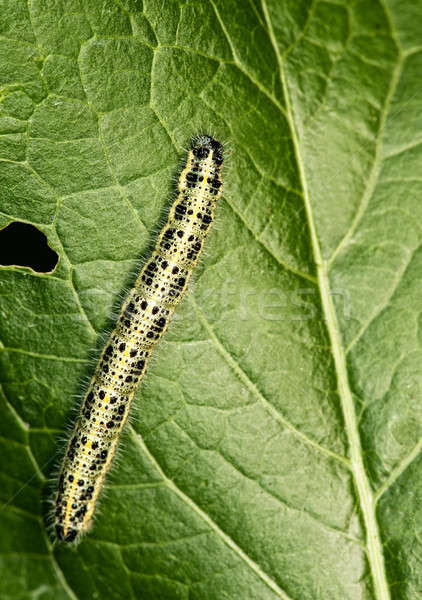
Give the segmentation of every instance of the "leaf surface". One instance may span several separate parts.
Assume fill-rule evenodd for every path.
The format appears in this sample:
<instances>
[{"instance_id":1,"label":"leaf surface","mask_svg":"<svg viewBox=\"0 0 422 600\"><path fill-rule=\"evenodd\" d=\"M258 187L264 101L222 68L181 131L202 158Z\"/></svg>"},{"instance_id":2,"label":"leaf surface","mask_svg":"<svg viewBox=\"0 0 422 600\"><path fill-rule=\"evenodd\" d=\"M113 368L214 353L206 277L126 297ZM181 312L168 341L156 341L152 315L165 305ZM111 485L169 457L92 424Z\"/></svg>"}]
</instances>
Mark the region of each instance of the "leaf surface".
<instances>
[{"instance_id":1,"label":"leaf surface","mask_svg":"<svg viewBox=\"0 0 422 600\"><path fill-rule=\"evenodd\" d=\"M149 0L92 1L2 0L0 8L0 227L19 220L41 229L61 258L53 273L38 273L23 267L0 267L0 403L0 599L86 599L91 598L305 600L414 600L422 593L421 497L422 395L420 322L422 204L420 170L422 83L421 1L319 2L285 0L188 2ZM52 545L45 527L50 489L67 426L71 423L107 328L164 221L189 140L199 132L210 132L227 143L224 199L190 289L137 394L130 424L122 437L120 454L110 475L93 530L75 550Z\"/></svg>"}]
</instances>

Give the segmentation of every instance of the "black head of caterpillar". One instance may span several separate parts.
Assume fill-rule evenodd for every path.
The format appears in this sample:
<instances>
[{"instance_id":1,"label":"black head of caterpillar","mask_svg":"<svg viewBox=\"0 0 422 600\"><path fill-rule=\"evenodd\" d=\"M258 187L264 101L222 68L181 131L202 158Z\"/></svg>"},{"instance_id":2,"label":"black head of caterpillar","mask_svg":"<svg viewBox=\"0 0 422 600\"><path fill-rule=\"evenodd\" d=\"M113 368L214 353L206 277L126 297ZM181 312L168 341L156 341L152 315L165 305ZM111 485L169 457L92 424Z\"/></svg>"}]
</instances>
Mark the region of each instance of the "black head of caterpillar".
<instances>
[{"instance_id":1,"label":"black head of caterpillar","mask_svg":"<svg viewBox=\"0 0 422 600\"><path fill-rule=\"evenodd\" d=\"M151 353L166 329L176 307L180 301L204 246L205 239L212 225L216 205L222 193L221 171L223 162L223 146L210 135L198 135L193 141L186 164L178 180L178 194L170 210L167 222L158 237L155 247L124 302L115 326L106 343L84 397L80 413L66 449L59 475L54 503L54 526L57 540L70 543L78 541L90 529L97 499L116 450L119 435L126 421L135 391L146 370Z\"/></svg>"},{"instance_id":2,"label":"black head of caterpillar","mask_svg":"<svg viewBox=\"0 0 422 600\"><path fill-rule=\"evenodd\" d=\"M210 136L206 135L198 135L194 140L192 146L193 154L198 158L207 158L211 152L212 154L212 159L215 164L221 166L223 162L223 148L222 144Z\"/></svg>"}]
</instances>

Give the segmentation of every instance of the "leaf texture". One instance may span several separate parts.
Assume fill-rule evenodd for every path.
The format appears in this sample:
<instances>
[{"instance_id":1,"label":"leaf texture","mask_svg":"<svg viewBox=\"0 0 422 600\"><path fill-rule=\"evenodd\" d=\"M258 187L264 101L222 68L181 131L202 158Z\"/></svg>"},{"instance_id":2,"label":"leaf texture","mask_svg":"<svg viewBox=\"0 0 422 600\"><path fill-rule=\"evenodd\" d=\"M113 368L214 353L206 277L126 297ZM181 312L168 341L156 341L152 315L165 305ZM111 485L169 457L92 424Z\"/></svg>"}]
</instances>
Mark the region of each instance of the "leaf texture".
<instances>
[{"instance_id":1,"label":"leaf texture","mask_svg":"<svg viewBox=\"0 0 422 600\"><path fill-rule=\"evenodd\" d=\"M422 595L421 489L422 401L420 309L422 261L421 144L422 74L421 0L251 1L69 0L0 1L0 227L17 220L32 224L44 232L61 259L53 273L39 273L18 266L0 267L0 599L83 600L93 598L163 600L415 600ZM194 281L136 397L132 420L121 440L120 456L110 474L94 529L74 551L52 544L46 529L50 490L66 431L113 316L164 221L186 146L197 132L210 132L227 144L224 199Z\"/></svg>"}]
</instances>

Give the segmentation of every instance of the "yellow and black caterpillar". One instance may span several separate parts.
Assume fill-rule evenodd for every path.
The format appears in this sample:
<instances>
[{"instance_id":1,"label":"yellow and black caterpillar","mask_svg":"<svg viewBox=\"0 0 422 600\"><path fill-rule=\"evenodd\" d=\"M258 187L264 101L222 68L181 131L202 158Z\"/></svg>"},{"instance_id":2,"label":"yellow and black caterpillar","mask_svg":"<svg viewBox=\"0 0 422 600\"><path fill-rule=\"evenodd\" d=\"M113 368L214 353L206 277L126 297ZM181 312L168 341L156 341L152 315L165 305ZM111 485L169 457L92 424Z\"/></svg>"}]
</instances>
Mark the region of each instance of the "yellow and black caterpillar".
<instances>
[{"instance_id":1,"label":"yellow and black caterpillar","mask_svg":"<svg viewBox=\"0 0 422 600\"><path fill-rule=\"evenodd\" d=\"M223 149L221 144L210 136L200 135L194 141L178 183L178 195L171 208L168 219L159 236L155 247L123 304L116 326L105 345L85 395L79 416L68 444L59 475L54 505L55 532L58 540L73 542L90 529L96 501L116 450L119 436L127 418L135 391L146 370L152 351L167 328L172 315L184 292L202 251L205 239L212 225L216 204L222 193L221 169L223 162Z\"/></svg>"}]
</instances>

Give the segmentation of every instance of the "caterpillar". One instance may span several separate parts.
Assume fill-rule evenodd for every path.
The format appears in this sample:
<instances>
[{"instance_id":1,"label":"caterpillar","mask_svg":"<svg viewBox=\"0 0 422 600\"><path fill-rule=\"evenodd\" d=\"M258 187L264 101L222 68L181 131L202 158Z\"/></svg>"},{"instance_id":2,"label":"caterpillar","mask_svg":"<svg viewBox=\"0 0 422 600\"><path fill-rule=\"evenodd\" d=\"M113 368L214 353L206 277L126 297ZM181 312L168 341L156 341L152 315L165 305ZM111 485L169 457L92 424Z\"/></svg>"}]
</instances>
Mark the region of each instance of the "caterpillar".
<instances>
[{"instance_id":1,"label":"caterpillar","mask_svg":"<svg viewBox=\"0 0 422 600\"><path fill-rule=\"evenodd\" d=\"M54 524L57 541L77 542L91 527L97 499L117 448L119 435L127 419L135 391L146 371L151 354L167 328L172 315L181 299L203 248L205 239L212 225L216 205L222 193L221 171L223 162L223 146L207 134L195 137L189 152L186 165L178 180L178 194L170 210L167 222L160 233L155 246L124 302L115 327L104 347L84 397L79 415L67 446L59 474L54 504Z\"/></svg>"}]
</instances>

